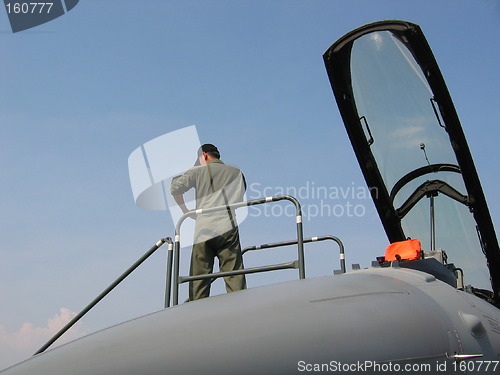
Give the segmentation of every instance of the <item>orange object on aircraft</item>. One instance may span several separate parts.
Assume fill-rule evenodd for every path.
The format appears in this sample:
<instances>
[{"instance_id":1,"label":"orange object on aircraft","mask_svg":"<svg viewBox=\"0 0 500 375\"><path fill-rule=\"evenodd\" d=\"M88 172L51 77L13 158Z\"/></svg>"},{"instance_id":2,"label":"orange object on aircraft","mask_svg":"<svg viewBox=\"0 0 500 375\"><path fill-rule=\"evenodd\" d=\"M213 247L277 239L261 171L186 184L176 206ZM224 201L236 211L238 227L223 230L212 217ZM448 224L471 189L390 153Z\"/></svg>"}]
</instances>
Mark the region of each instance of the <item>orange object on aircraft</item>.
<instances>
[{"instance_id":1,"label":"orange object on aircraft","mask_svg":"<svg viewBox=\"0 0 500 375\"><path fill-rule=\"evenodd\" d=\"M417 239L411 239L392 243L386 248L385 257L385 261L406 260L414 260L421 259L422 255L421 242Z\"/></svg>"}]
</instances>

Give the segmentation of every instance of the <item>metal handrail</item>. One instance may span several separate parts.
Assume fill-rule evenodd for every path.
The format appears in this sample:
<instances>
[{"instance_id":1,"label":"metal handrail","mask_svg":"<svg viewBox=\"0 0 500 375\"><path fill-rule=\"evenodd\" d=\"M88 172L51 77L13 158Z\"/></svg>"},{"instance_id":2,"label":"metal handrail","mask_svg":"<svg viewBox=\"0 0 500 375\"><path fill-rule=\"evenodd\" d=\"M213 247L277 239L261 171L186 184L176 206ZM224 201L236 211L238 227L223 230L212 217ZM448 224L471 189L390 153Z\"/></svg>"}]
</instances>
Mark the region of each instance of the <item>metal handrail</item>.
<instances>
[{"instance_id":1,"label":"metal handrail","mask_svg":"<svg viewBox=\"0 0 500 375\"><path fill-rule=\"evenodd\" d=\"M238 270L222 272L192 276L179 276L179 283L183 283L191 281L201 280L206 279L212 279L222 277L232 276L244 274L249 274L285 269L295 269L299 268L299 262L297 260L286 263L249 268Z\"/></svg>"},{"instance_id":2,"label":"metal handrail","mask_svg":"<svg viewBox=\"0 0 500 375\"><path fill-rule=\"evenodd\" d=\"M169 243L169 250L172 245L172 240L168 237L161 239L130 267L107 288L89 304L78 314L59 331L44 345L33 355L39 354L43 352L49 347L58 339L79 320L119 284L150 256L160 247L166 242Z\"/></svg>"},{"instance_id":3,"label":"metal handrail","mask_svg":"<svg viewBox=\"0 0 500 375\"><path fill-rule=\"evenodd\" d=\"M290 201L295 205L296 209L297 241L298 249L298 261L287 263L287 267L280 265L269 266L233 271L229 271L232 275L237 274L241 274L261 272L265 272L276 269L295 268L298 266L300 279L305 279L305 269L303 243L302 213L299 201L294 197L287 195L278 195L280 196L269 197L235 203L233 204L196 210L185 214L181 216L176 225L175 231L174 248L173 280L174 284L173 293L173 305L178 305L178 294L179 284L187 281L200 280L206 278L221 277L222 273L217 273L185 277L179 277L180 248L180 228L185 219L194 213L196 215L230 209L234 209L284 200ZM167 289L166 294L170 295L171 284L171 280L167 278ZM169 301L166 300L165 308L169 306Z\"/></svg>"},{"instance_id":4,"label":"metal handrail","mask_svg":"<svg viewBox=\"0 0 500 375\"><path fill-rule=\"evenodd\" d=\"M325 235L327 236L322 236L303 239L303 243L317 242L327 240L332 240L336 242L339 246L339 255L340 265L342 273L346 273L345 257L344 246L341 240L337 237L329 235ZM280 242L247 247L242 250L242 255L249 251L260 250L270 248L280 247L298 244L296 240L291 240L289 241L284 241Z\"/></svg>"}]
</instances>

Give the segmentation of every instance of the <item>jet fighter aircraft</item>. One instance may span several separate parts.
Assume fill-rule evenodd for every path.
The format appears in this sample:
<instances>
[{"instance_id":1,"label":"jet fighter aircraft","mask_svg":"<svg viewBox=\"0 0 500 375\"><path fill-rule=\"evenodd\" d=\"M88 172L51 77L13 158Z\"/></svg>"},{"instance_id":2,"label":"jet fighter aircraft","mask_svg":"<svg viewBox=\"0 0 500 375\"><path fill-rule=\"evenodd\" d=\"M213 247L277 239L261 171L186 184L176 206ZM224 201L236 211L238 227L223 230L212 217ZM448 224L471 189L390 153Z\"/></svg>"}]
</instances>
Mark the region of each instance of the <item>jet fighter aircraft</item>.
<instances>
[{"instance_id":1,"label":"jet fighter aircraft","mask_svg":"<svg viewBox=\"0 0 500 375\"><path fill-rule=\"evenodd\" d=\"M53 349L44 350L27 360L4 371L1 375L90 375L277 374L345 372L454 374L463 373L498 373L500 368L500 252L496 236L476 170L457 115L436 61L419 25L402 21L383 21L361 27L340 38L323 54L326 68L345 126L390 244L387 249L375 249L371 268L342 270L326 277L305 278L302 246L310 240L302 238L300 205L291 197L272 197L240 205L268 203L278 199L289 199L297 206L297 239L291 242L298 250L298 260L273 267L299 267L299 279L178 304L176 291L179 284L190 278L180 276L175 265L170 275L173 298L168 292L168 308L106 329ZM177 257L178 240L177 235L171 253ZM247 273L264 271L260 269L245 269Z\"/></svg>"}]
</instances>

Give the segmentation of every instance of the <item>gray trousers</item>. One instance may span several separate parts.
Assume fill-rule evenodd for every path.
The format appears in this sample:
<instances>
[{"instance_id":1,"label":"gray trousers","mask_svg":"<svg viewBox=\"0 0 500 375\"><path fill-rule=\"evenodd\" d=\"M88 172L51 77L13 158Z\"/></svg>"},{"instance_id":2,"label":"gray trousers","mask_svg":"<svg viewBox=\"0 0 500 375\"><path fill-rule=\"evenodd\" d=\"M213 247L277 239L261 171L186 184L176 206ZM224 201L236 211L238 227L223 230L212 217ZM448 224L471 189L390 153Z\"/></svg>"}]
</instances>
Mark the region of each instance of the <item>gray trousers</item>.
<instances>
[{"instance_id":1,"label":"gray trousers","mask_svg":"<svg viewBox=\"0 0 500 375\"><path fill-rule=\"evenodd\" d=\"M219 268L221 272L244 269L240 245L238 228L234 228L226 233L208 240L193 245L191 260L190 275L199 275L213 273L214 258L217 257L219 261ZM208 297L210 293L211 279L199 280L190 282L189 287L189 301ZM229 276L224 278L227 292L231 292L239 290L246 289L246 280L244 275L238 275L236 276Z\"/></svg>"}]
</instances>

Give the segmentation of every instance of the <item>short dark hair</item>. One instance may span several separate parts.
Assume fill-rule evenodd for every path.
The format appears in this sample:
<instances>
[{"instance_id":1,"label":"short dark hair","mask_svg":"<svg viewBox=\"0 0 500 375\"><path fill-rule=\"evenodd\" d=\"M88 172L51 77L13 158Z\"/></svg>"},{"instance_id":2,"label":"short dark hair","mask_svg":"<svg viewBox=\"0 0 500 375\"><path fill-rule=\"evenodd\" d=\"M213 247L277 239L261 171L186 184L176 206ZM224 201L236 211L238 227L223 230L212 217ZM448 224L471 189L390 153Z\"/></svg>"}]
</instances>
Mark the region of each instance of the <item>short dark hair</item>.
<instances>
[{"instance_id":1,"label":"short dark hair","mask_svg":"<svg viewBox=\"0 0 500 375\"><path fill-rule=\"evenodd\" d=\"M203 144L198 150L198 158L204 152L215 158L220 159L220 153L216 146L215 146L212 144Z\"/></svg>"}]
</instances>

